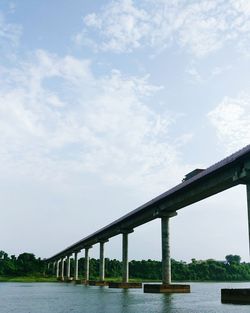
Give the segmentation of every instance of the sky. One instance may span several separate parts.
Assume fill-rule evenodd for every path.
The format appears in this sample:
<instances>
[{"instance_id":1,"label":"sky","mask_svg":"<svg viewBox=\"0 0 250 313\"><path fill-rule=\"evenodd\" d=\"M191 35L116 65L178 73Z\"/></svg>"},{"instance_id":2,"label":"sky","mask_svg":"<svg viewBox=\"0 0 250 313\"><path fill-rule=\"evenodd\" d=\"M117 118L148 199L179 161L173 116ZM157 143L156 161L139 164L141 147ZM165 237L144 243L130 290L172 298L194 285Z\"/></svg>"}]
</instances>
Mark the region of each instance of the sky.
<instances>
[{"instance_id":1,"label":"sky","mask_svg":"<svg viewBox=\"0 0 250 313\"><path fill-rule=\"evenodd\" d=\"M206 168L250 143L250 0L139 0L88 1L80 0L42 0L0 0L0 198L1 225L0 248L10 254L29 252L43 258L49 257L134 209L181 182L186 174L196 168ZM246 190L244 184L177 211L178 215L171 220L171 255L175 260L210 259L223 260L227 254L237 254L249 262ZM139 227L129 236L129 259L161 259L160 220L158 219ZM111 258L121 259L121 235L111 239L106 245L105 256ZM98 257L98 244L90 252L90 257Z\"/></svg>"}]
</instances>

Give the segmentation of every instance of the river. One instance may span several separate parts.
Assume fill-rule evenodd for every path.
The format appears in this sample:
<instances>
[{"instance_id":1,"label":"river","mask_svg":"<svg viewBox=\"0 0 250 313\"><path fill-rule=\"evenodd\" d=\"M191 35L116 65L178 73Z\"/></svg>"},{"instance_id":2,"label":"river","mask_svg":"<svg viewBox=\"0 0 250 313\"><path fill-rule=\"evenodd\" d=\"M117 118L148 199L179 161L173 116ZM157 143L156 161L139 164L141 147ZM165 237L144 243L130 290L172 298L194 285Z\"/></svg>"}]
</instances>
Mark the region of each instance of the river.
<instances>
[{"instance_id":1,"label":"river","mask_svg":"<svg viewBox=\"0 0 250 313\"><path fill-rule=\"evenodd\" d=\"M127 290L115 289L110 289L106 287L95 287L62 283L0 283L0 312L3 313L236 313L250 313L250 305L243 305L221 304L220 297L220 288L250 288L250 283L191 283L191 294L174 294L170 295L162 294L144 294L142 290L134 289Z\"/></svg>"}]
</instances>

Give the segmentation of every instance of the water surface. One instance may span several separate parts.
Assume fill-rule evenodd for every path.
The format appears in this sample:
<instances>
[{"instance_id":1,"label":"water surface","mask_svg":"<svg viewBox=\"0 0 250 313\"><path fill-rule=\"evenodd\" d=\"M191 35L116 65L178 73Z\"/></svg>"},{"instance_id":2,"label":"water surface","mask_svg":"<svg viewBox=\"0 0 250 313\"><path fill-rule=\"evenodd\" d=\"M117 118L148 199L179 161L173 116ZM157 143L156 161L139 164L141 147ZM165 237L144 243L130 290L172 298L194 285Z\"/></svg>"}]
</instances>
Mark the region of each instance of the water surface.
<instances>
[{"instance_id":1,"label":"water surface","mask_svg":"<svg viewBox=\"0 0 250 313\"><path fill-rule=\"evenodd\" d=\"M250 283L192 283L191 288L192 292L189 294L174 294L170 295L162 294L144 294L142 290L134 289L127 290L115 289L110 289L106 287L97 287L60 283L0 283L0 312L3 313L164 313L250 313L250 305L243 305L221 304L220 297L220 288L250 288Z\"/></svg>"}]
</instances>

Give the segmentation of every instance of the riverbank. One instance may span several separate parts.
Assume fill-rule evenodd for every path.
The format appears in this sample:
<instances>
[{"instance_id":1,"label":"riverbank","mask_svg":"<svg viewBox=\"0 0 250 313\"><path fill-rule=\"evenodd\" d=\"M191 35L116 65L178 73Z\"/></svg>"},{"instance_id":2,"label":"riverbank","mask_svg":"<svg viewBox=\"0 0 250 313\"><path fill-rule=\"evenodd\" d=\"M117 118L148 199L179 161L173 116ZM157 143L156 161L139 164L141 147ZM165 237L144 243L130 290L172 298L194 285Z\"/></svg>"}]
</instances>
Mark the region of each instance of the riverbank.
<instances>
[{"instance_id":1,"label":"riverbank","mask_svg":"<svg viewBox=\"0 0 250 313\"><path fill-rule=\"evenodd\" d=\"M25 283L25 282L29 283L38 282L57 282L57 279L53 277L39 277L33 276L15 277L1 277L0 275L0 282L21 282Z\"/></svg>"},{"instance_id":2,"label":"riverbank","mask_svg":"<svg viewBox=\"0 0 250 313\"><path fill-rule=\"evenodd\" d=\"M1 277L0 275L0 282L21 282L25 283L25 282L29 283L40 282L57 282L58 280L54 277L45 277L31 276L13 277ZM161 282L157 280L140 279L136 278L132 278L131 280L130 278L130 282L136 282L134 283L141 282ZM107 277L106 280L107 281L117 282L122 281L122 278L112 277ZM92 280L98 280L98 278L96 278ZM80 277L80 279L83 279L83 277Z\"/></svg>"}]
</instances>

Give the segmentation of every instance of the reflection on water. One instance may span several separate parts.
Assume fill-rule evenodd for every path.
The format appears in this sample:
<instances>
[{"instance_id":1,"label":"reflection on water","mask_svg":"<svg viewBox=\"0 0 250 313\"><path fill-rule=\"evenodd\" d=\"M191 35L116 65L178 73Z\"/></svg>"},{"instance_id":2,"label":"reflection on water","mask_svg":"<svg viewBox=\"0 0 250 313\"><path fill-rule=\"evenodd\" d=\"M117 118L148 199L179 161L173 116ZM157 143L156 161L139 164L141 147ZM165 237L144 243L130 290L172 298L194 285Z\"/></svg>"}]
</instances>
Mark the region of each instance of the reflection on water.
<instances>
[{"instance_id":1,"label":"reflection on water","mask_svg":"<svg viewBox=\"0 0 250 313\"><path fill-rule=\"evenodd\" d=\"M169 294L163 294L165 295L161 295L159 303L159 312L163 313L164 311L165 313L167 308L168 312L175 312L172 303L173 305L173 295L171 294L167 295Z\"/></svg>"},{"instance_id":2,"label":"reflection on water","mask_svg":"<svg viewBox=\"0 0 250 313\"><path fill-rule=\"evenodd\" d=\"M58 283L29 283L25 284L21 283L0 283L0 313L101 313L186 313L250 313L250 306L246 305L239 305L221 304L220 299L220 288L250 288L250 284L244 283L231 284L229 283L197 283L191 284L192 293L188 294L173 294L169 295L163 294L144 294L142 290L134 289L127 290L117 289L110 289L106 287L94 287L70 284Z\"/></svg>"}]
</instances>

